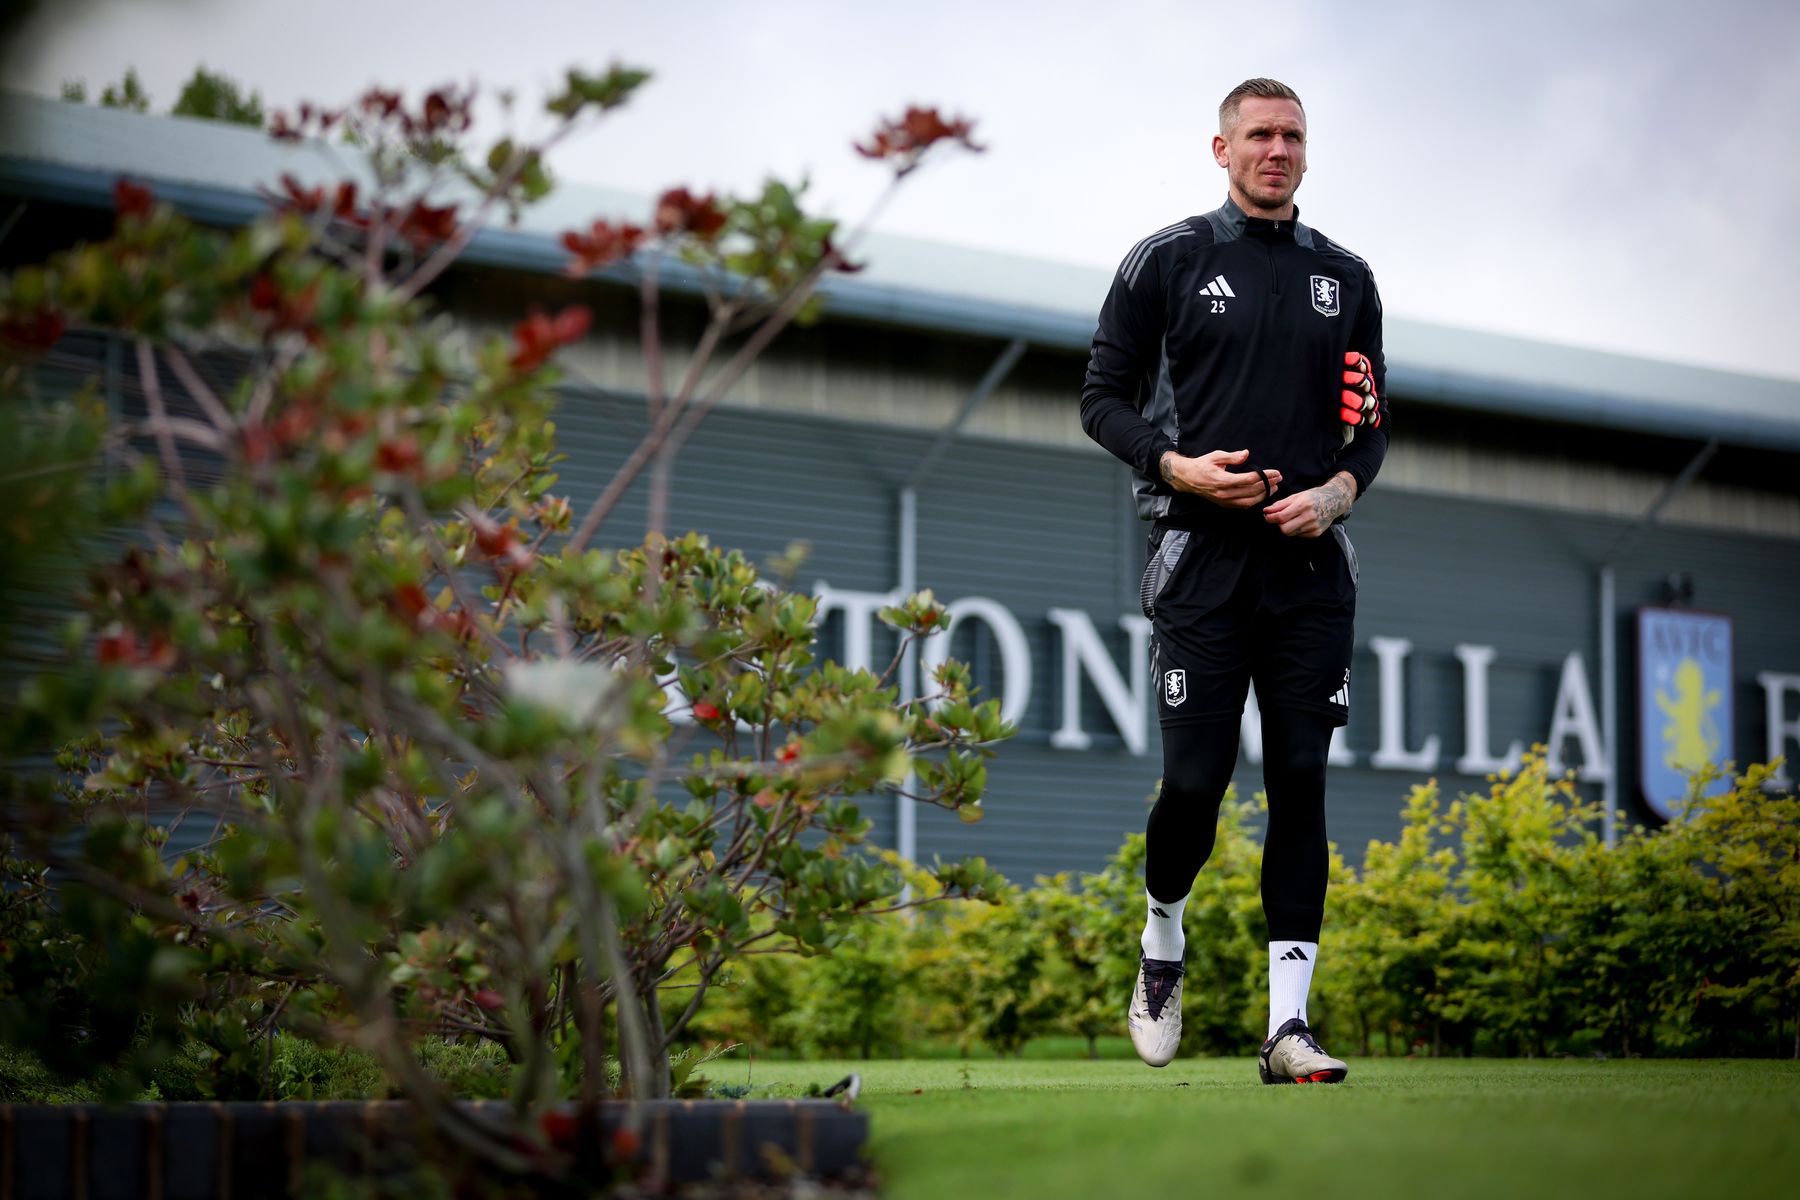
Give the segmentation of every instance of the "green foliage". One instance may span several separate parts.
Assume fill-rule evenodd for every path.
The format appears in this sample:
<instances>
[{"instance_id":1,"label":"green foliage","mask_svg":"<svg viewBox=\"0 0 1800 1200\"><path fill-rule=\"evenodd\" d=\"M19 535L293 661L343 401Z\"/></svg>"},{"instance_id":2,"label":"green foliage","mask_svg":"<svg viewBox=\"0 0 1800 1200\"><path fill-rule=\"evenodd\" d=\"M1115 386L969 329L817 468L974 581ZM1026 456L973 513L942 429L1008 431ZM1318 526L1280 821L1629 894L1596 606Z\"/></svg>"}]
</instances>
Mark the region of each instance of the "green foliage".
<instances>
[{"instance_id":1,"label":"green foliage","mask_svg":"<svg viewBox=\"0 0 1800 1200\"><path fill-rule=\"evenodd\" d=\"M140 514L154 496L158 482L148 464L104 478L100 470L111 437L104 407L91 388L66 397L29 385L15 361L0 360L0 387L12 399L0 408L0 514L0 560L8 568L0 574L0 657L16 647L20 630L34 626L41 640L45 612L67 617L66 597L78 587L82 573L98 556L90 540L100 528ZM0 721L18 720L13 688L0 699Z\"/></svg>"},{"instance_id":2,"label":"green foliage","mask_svg":"<svg viewBox=\"0 0 1800 1200\"><path fill-rule=\"evenodd\" d=\"M1326 1021L1346 1019L1368 1049L1372 1032L1433 1053L1791 1054L1800 1013L1793 954L1800 931L1800 800L1768 788L1772 768L1753 765L1717 797L1700 798L1711 776L1697 779L1686 817L1656 829L1628 829L1611 850L1599 843L1594 806L1583 802L1569 780L1550 778L1541 753L1527 756L1519 771L1497 777L1489 790L1442 805L1434 784L1414 789L1398 843L1371 842L1362 870L1333 885L1319 979Z\"/></svg>"},{"instance_id":3,"label":"green foliage","mask_svg":"<svg viewBox=\"0 0 1800 1200\"><path fill-rule=\"evenodd\" d=\"M210 72L201 64L184 86L171 112L174 116L186 116L260 128L265 120L260 94L252 90L246 97L242 88L236 81L220 73Z\"/></svg>"},{"instance_id":4,"label":"green foliage","mask_svg":"<svg viewBox=\"0 0 1800 1200\"><path fill-rule=\"evenodd\" d=\"M1632 829L1610 850L1593 833L1597 814L1568 780L1551 778L1540 752L1481 792L1444 802L1435 783L1415 787L1406 798L1397 840L1370 842L1358 871L1333 854L1323 953L1308 1014L1326 1039L1352 1039L1362 1053L1793 1055L1800 1026L1800 800L1769 788L1771 768L1753 765L1718 796L1694 800L1685 818L1653 830ZM1143 837L1133 834L1100 873L1039 879L1033 888L992 890L989 903L957 902L864 934L840 974L817 960L761 961L721 982L694 1028L701 1038L743 1040L756 1052L857 1055L860 1043L815 1032L866 1025L880 1031L866 1045L917 1054L941 1042L1017 1055L1027 1039L1073 1034L1094 1055L1100 1037L1120 1032L1143 921ZM1217 847L1188 901L1183 1053L1238 1055L1262 1040L1267 953L1258 890L1260 854L1250 824L1258 808L1228 798L1221 811Z\"/></svg>"},{"instance_id":5,"label":"green foliage","mask_svg":"<svg viewBox=\"0 0 1800 1200\"><path fill-rule=\"evenodd\" d=\"M143 89L134 67L128 67L120 83L107 85L103 90L99 102L101 107L122 109L140 113L148 112L149 98Z\"/></svg>"},{"instance_id":6,"label":"green foliage","mask_svg":"<svg viewBox=\"0 0 1800 1200\"><path fill-rule=\"evenodd\" d=\"M340 139L370 170L330 186L270 180L275 211L238 230L197 226L130 180L117 183L114 233L0 278L0 407L22 434L0 457L0 500L15 502L1 549L31 553L133 512L143 525L115 538L62 608L76 613L61 660L22 689L0 732L0 757L57 755L55 775L0 776L0 1042L27 1047L58 1078L89 1080L106 1096L326 1096L371 1085L341 1049L367 1053L399 1094L509 1096L521 1126L548 1099L703 1091L702 1055L676 1055L676 1042L725 964L757 954L822 955L834 989L877 1005L888 980L880 954L855 950L859 921L903 908L901 869L868 849L858 797L900 787L967 820L979 819L991 745L1012 732L954 663L904 703L895 677L819 661L815 599L766 585L745 555L661 527L593 547L618 498L650 462L654 515L681 442L761 348L794 319L833 257L827 223L800 210L800 188L767 189L749 207L671 188L649 229L596 224L563 240L590 270L630 252L728 254L718 236L762 249L740 258L683 387L582 518L557 485L555 352L587 334L587 310L527 314L506 337L470 338L428 290L487 220L546 194L545 152L560 138L612 114L648 76L617 66L598 76L572 72L543 140L477 142L472 88L444 87L414 99L374 87L346 107L274 115L271 137ZM114 432L91 403L36 404L47 351L72 327L105 334L125 351L144 410ZM525 1170L519 1141L458 1122L434 1104L453 1137L492 1165ZM934 898L980 896L997 881L978 860L924 872ZM253 108L228 80L200 72L182 102L228 118ZM903 647L942 630L942 609L925 593L896 606ZM880 1016L816 1033L872 1051ZM144 106L134 73L102 102ZM471 208L440 194L450 176L473 186ZM729 341L731 360L709 375L706 358Z\"/></svg>"},{"instance_id":7,"label":"green foliage","mask_svg":"<svg viewBox=\"0 0 1800 1200\"><path fill-rule=\"evenodd\" d=\"M251 91L247 95L242 85L225 74L209 71L200 64L182 88L169 114L261 128L265 118L260 92ZM144 113L149 112L150 100L134 68L128 68L122 80L103 89L99 101L100 106ZM72 79L61 82L60 97L64 102L87 103L88 91L84 80Z\"/></svg>"}]
</instances>

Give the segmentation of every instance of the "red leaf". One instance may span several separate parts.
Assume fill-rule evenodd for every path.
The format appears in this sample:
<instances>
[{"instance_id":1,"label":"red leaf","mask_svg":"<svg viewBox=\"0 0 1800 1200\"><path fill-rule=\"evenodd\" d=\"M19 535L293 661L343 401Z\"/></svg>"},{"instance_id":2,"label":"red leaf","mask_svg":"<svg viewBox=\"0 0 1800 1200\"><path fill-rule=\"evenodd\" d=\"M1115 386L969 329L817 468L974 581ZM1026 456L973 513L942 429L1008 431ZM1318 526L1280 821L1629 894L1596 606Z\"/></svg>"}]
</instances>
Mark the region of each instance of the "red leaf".
<instances>
[{"instance_id":1,"label":"red leaf","mask_svg":"<svg viewBox=\"0 0 1800 1200\"><path fill-rule=\"evenodd\" d=\"M174 648L159 636L151 637L147 643L140 640L136 631L126 628L116 628L96 639L96 657L101 664L131 667L146 667L166 669L174 665L177 656Z\"/></svg>"},{"instance_id":2,"label":"red leaf","mask_svg":"<svg viewBox=\"0 0 1800 1200\"><path fill-rule=\"evenodd\" d=\"M431 206L421 200L414 203L399 224L399 232L417 246L422 248L434 242L447 240L455 234L457 228L456 217L457 205Z\"/></svg>"},{"instance_id":3,"label":"red leaf","mask_svg":"<svg viewBox=\"0 0 1800 1200\"><path fill-rule=\"evenodd\" d=\"M422 455L415 437L409 433L396 438L383 439L377 447L376 460L379 470L397 474L408 474L413 472L423 463Z\"/></svg>"},{"instance_id":4,"label":"red leaf","mask_svg":"<svg viewBox=\"0 0 1800 1200\"><path fill-rule=\"evenodd\" d=\"M398 92L386 90L372 86L363 96L359 102L363 110L369 115L384 118L394 116L401 108L401 97Z\"/></svg>"},{"instance_id":5,"label":"red leaf","mask_svg":"<svg viewBox=\"0 0 1800 1200\"><path fill-rule=\"evenodd\" d=\"M96 658L103 665L132 665L137 661L138 653L135 633L128 629L110 631L101 635L96 641Z\"/></svg>"},{"instance_id":6,"label":"red leaf","mask_svg":"<svg viewBox=\"0 0 1800 1200\"><path fill-rule=\"evenodd\" d=\"M259 274L252 283L249 295L249 303L253 309L263 312L273 312L279 308L281 301L280 293L273 279L266 274Z\"/></svg>"},{"instance_id":7,"label":"red leaf","mask_svg":"<svg viewBox=\"0 0 1800 1200\"><path fill-rule=\"evenodd\" d=\"M122 176L116 181L114 189L115 210L120 218L148 218L154 207L154 195L148 188L131 182Z\"/></svg>"},{"instance_id":8,"label":"red leaf","mask_svg":"<svg viewBox=\"0 0 1800 1200\"><path fill-rule=\"evenodd\" d=\"M686 232L702 240L712 240L727 224L727 215L716 202L713 194L696 195L684 186L666 190L659 199L655 215L655 222L658 232L667 236Z\"/></svg>"},{"instance_id":9,"label":"red leaf","mask_svg":"<svg viewBox=\"0 0 1800 1200\"><path fill-rule=\"evenodd\" d=\"M472 1001L481 1008L490 1011L496 1011L504 1006L504 996L492 989L485 988L477 991L471 996Z\"/></svg>"},{"instance_id":10,"label":"red leaf","mask_svg":"<svg viewBox=\"0 0 1800 1200\"><path fill-rule=\"evenodd\" d=\"M54 346L66 329L66 322L60 313L48 308L40 307L30 312L8 317L0 321L0 341L15 348L31 352L44 352Z\"/></svg>"},{"instance_id":11,"label":"red leaf","mask_svg":"<svg viewBox=\"0 0 1800 1200\"><path fill-rule=\"evenodd\" d=\"M518 529L511 525L502 525L482 516L473 522L473 530L477 548L488 557L497 557L508 554L518 542Z\"/></svg>"},{"instance_id":12,"label":"red leaf","mask_svg":"<svg viewBox=\"0 0 1800 1200\"><path fill-rule=\"evenodd\" d=\"M289 405L269 427L269 436L282 448L292 447L306 438L317 425L317 410L309 403L296 402Z\"/></svg>"},{"instance_id":13,"label":"red leaf","mask_svg":"<svg viewBox=\"0 0 1800 1200\"><path fill-rule=\"evenodd\" d=\"M561 243L574 256L568 268L569 275L580 277L634 253L646 236L644 228L625 223L617 225L598 219L586 233L572 230L562 234Z\"/></svg>"},{"instance_id":14,"label":"red leaf","mask_svg":"<svg viewBox=\"0 0 1800 1200\"><path fill-rule=\"evenodd\" d=\"M911 106L900 119L882 121L866 144L854 144L855 151L867 158L894 161L896 174L905 174L917 166L922 155L934 145L944 141L954 141L970 151L980 152L984 149L972 141L973 122L962 118L946 119L934 108Z\"/></svg>"},{"instance_id":15,"label":"red leaf","mask_svg":"<svg viewBox=\"0 0 1800 1200\"><path fill-rule=\"evenodd\" d=\"M552 1111L544 1114L540 1119L539 1126L552 1146L565 1150L573 1145L577 1136L579 1125L578 1119L574 1115Z\"/></svg>"},{"instance_id":16,"label":"red leaf","mask_svg":"<svg viewBox=\"0 0 1800 1200\"><path fill-rule=\"evenodd\" d=\"M535 310L514 327L515 350L509 364L517 371L531 371L541 366L557 348L581 339L591 324L591 315L583 305L566 306L554 319Z\"/></svg>"},{"instance_id":17,"label":"red leaf","mask_svg":"<svg viewBox=\"0 0 1800 1200\"><path fill-rule=\"evenodd\" d=\"M287 198L285 207L297 212L308 214L315 212L323 205L325 193L323 187L306 188L290 173L283 173L278 180Z\"/></svg>"},{"instance_id":18,"label":"red leaf","mask_svg":"<svg viewBox=\"0 0 1800 1200\"><path fill-rule=\"evenodd\" d=\"M333 206L334 217L359 226L367 224L367 220L356 212L357 186L355 182L346 180L339 182Z\"/></svg>"},{"instance_id":19,"label":"red leaf","mask_svg":"<svg viewBox=\"0 0 1800 1200\"><path fill-rule=\"evenodd\" d=\"M693 704L692 711L695 718L702 721L715 721L720 719L721 714L719 708L708 702L702 701Z\"/></svg>"},{"instance_id":20,"label":"red leaf","mask_svg":"<svg viewBox=\"0 0 1800 1200\"><path fill-rule=\"evenodd\" d=\"M431 601L424 587L415 582L408 582L397 587L393 596L394 605L407 617L415 621L433 611Z\"/></svg>"},{"instance_id":21,"label":"red leaf","mask_svg":"<svg viewBox=\"0 0 1800 1200\"><path fill-rule=\"evenodd\" d=\"M429 93L425 99L423 106L424 123L428 130L438 129L448 122L452 112L452 106L444 91L440 89Z\"/></svg>"}]
</instances>

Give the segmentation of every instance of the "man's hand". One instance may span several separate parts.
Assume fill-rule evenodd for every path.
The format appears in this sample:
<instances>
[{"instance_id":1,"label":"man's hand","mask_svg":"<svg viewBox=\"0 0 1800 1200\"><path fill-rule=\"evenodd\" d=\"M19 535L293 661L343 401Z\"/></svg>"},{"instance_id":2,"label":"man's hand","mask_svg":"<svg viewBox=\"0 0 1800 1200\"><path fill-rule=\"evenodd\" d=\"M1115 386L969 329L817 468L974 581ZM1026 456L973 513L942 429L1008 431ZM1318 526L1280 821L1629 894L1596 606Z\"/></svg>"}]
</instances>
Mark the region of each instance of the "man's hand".
<instances>
[{"instance_id":1,"label":"man's hand","mask_svg":"<svg viewBox=\"0 0 1800 1200\"><path fill-rule=\"evenodd\" d=\"M1265 520L1278 526L1286 537L1317 537L1323 534L1332 524L1350 511L1356 495L1356 483L1349 473L1340 471L1330 480L1318 487L1297 493L1268 506L1264 511Z\"/></svg>"},{"instance_id":2,"label":"man's hand","mask_svg":"<svg viewBox=\"0 0 1800 1200\"><path fill-rule=\"evenodd\" d=\"M1162 477L1175 490L1199 495L1217 505L1229 508L1251 508L1273 495L1281 481L1280 471L1272 469L1247 472L1232 471L1229 466L1246 462L1250 454L1247 449L1233 452L1216 451L1197 457L1185 457L1174 451L1164 452L1159 465Z\"/></svg>"},{"instance_id":3,"label":"man's hand","mask_svg":"<svg viewBox=\"0 0 1800 1200\"><path fill-rule=\"evenodd\" d=\"M1366 356L1357 351L1349 351L1344 355L1343 386L1340 397L1340 418L1344 425L1344 439L1346 443L1351 439L1355 427L1366 425L1377 428L1380 423L1380 410L1373 377L1372 366Z\"/></svg>"}]
</instances>

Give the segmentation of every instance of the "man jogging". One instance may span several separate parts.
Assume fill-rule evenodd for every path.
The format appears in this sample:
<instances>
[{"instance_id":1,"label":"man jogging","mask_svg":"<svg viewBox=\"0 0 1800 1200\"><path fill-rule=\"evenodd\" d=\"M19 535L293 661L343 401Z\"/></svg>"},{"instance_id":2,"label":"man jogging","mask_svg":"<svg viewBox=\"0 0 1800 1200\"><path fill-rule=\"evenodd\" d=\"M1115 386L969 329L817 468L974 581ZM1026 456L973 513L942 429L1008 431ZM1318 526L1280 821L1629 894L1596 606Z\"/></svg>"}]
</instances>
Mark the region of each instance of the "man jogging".
<instances>
[{"instance_id":1,"label":"man jogging","mask_svg":"<svg viewBox=\"0 0 1800 1200\"><path fill-rule=\"evenodd\" d=\"M1128 1018L1133 1043L1146 1063L1159 1067L1173 1059L1179 1039L1184 947L1182 912L1195 878L1212 850L1219 806L1235 766L1242 711L1253 680L1261 712L1268 818L1261 887L1268 932L1270 1014L1259 1070L1265 1083L1342 1081L1347 1066L1322 1051L1306 1024L1306 1006L1322 920L1328 855L1324 808L1326 758L1333 729L1346 723L1358 564L1341 523L1384 461L1388 430L1380 300L1368 264L1299 221L1293 198L1306 168L1306 120L1298 95L1277 80L1252 78L1230 91L1221 105L1213 157L1228 172L1229 196L1220 209L1173 224L1138 243L1124 259L1101 311L1081 401L1086 433L1135 470L1139 515L1154 522L1140 599L1154 629L1153 664L1164 750L1162 789L1147 822L1147 918Z\"/></svg>"}]
</instances>

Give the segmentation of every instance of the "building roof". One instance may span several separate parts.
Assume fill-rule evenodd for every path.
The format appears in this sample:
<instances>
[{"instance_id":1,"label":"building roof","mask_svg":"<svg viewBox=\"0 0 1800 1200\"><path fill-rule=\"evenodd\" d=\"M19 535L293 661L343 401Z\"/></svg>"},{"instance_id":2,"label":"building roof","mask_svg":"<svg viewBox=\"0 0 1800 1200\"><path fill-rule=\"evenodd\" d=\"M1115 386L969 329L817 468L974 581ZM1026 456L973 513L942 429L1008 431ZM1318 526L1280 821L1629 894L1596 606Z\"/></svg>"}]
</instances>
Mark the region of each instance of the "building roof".
<instances>
[{"instance_id":1,"label":"building roof","mask_svg":"<svg viewBox=\"0 0 1800 1200\"><path fill-rule=\"evenodd\" d=\"M1384 325L1391 387L1408 401L1540 420L1800 453L1800 382L1688 366L1423 322L1389 315ZM258 131L208 121L149 116L0 91L0 193L82 205L111 205L111 183L122 174L154 185L158 194L200 218L231 223L246 221L265 208L258 191L287 171L308 184L357 174L353 156L318 144L283 145ZM871 234L855 253L867 270L825 281L828 315L967 336L992 336L1079 353L1088 347L1110 271L890 235ZM567 260L557 235L602 215L644 218L648 198L590 186L565 184L513 226L492 224L472 241L468 261L526 271L562 272Z\"/></svg>"}]
</instances>

